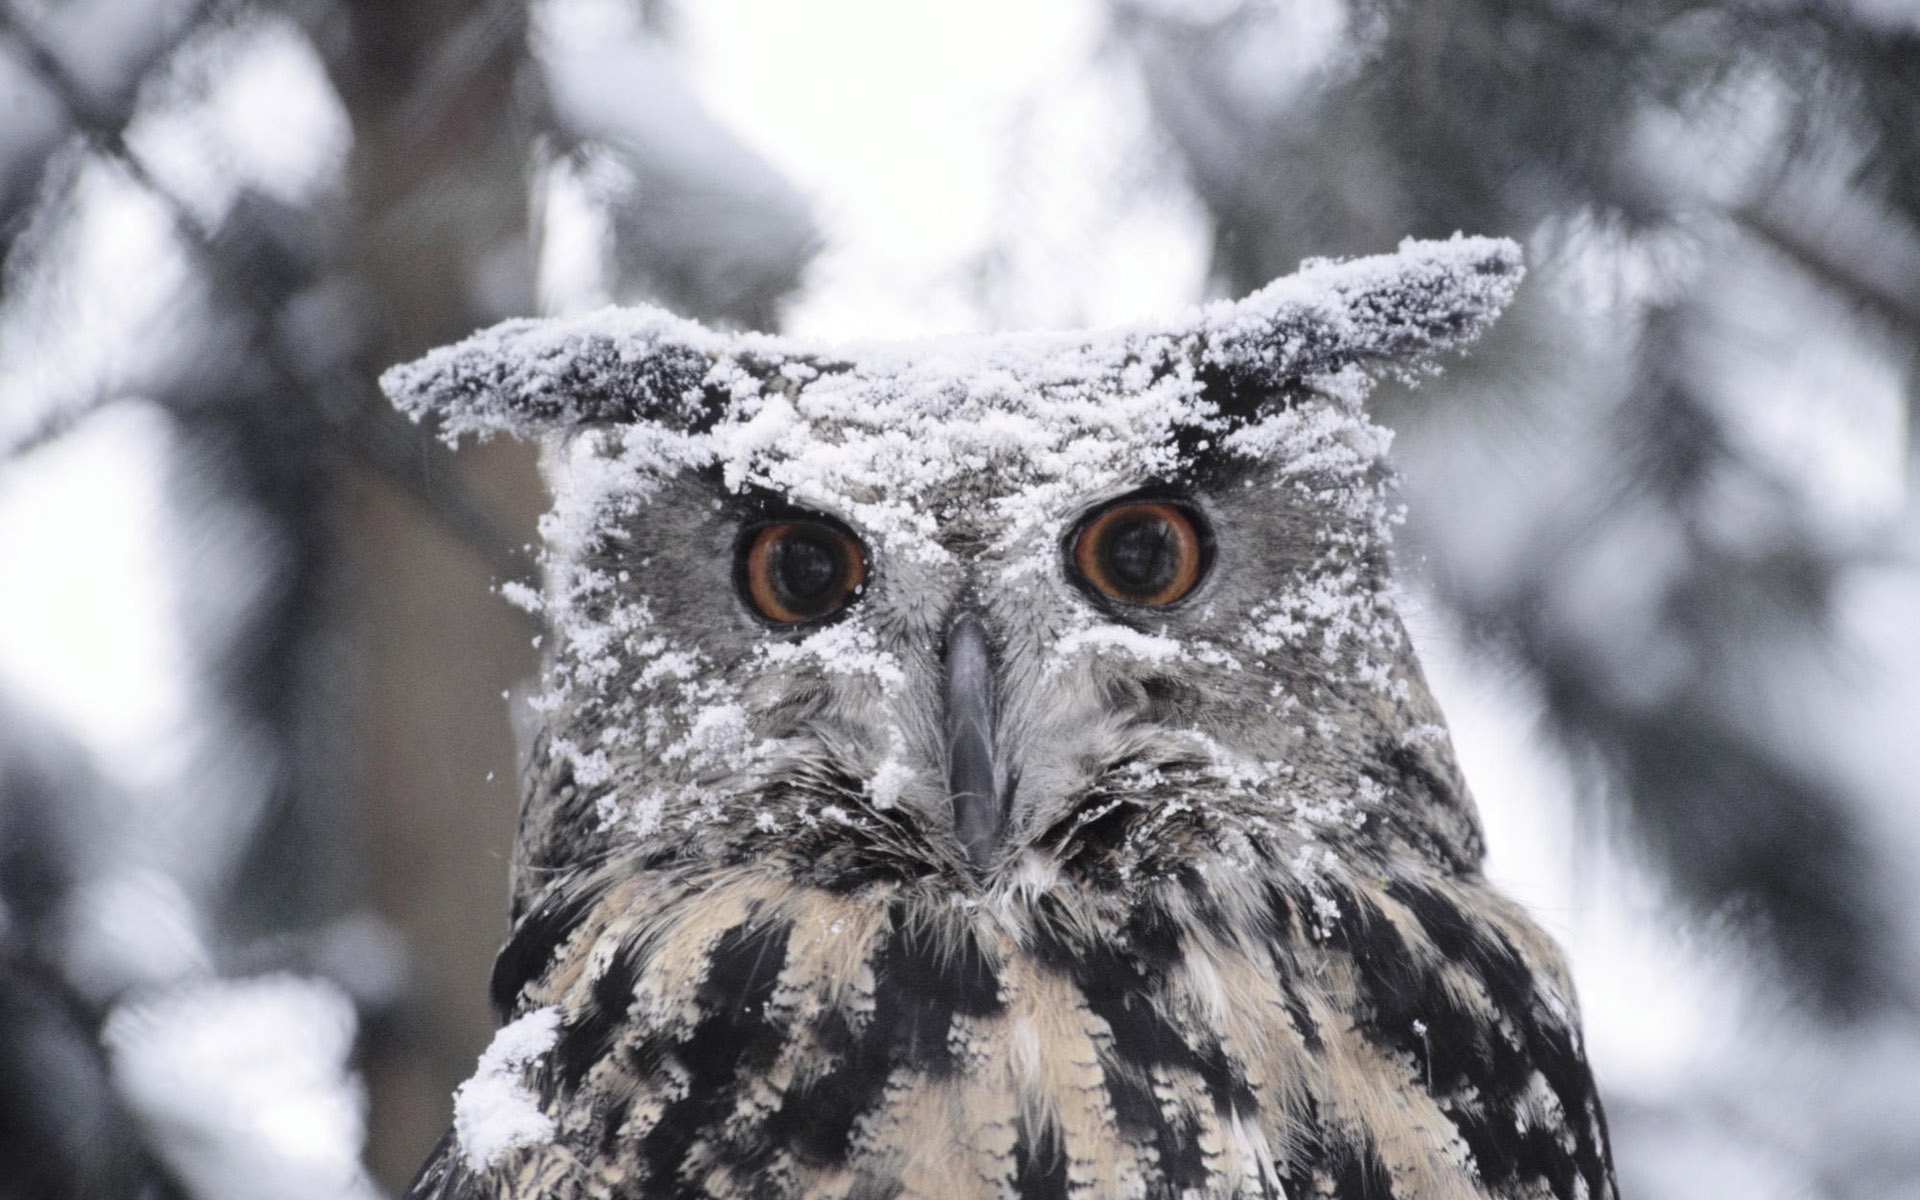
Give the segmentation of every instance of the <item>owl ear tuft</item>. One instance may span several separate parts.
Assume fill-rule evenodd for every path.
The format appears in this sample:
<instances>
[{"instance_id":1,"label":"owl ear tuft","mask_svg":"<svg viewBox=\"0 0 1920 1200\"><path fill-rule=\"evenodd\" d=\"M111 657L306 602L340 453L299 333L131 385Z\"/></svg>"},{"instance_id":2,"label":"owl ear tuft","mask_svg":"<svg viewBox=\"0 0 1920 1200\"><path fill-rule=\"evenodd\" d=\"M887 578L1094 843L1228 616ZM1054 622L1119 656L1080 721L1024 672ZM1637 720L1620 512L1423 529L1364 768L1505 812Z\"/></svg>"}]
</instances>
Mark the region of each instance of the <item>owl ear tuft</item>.
<instances>
[{"instance_id":1,"label":"owl ear tuft","mask_svg":"<svg viewBox=\"0 0 1920 1200\"><path fill-rule=\"evenodd\" d=\"M714 406L705 380L730 338L652 307L610 308L571 319L512 319L383 372L379 385L397 408L416 421L432 417L449 443L470 432L484 437L502 431L528 438L583 425L653 420L683 427L696 423Z\"/></svg>"},{"instance_id":2,"label":"owl ear tuft","mask_svg":"<svg viewBox=\"0 0 1920 1200\"><path fill-rule=\"evenodd\" d=\"M1449 240L1404 240L1396 253L1338 262L1311 258L1299 270L1238 301L1213 304L1204 309L1200 326L1203 366L1225 372L1235 384L1265 390L1357 363L1375 362L1405 368L1475 341L1510 302L1524 274L1521 249L1513 240L1455 235Z\"/></svg>"}]
</instances>

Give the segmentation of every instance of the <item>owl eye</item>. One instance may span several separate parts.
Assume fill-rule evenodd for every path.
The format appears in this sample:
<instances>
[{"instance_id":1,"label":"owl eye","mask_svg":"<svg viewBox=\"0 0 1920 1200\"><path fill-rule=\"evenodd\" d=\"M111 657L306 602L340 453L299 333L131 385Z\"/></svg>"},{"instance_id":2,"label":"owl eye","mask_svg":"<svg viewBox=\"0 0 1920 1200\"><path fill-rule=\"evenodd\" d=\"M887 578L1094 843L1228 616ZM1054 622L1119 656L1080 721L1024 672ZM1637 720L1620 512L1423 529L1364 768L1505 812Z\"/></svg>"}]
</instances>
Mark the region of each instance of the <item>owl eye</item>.
<instances>
[{"instance_id":1,"label":"owl eye","mask_svg":"<svg viewBox=\"0 0 1920 1200\"><path fill-rule=\"evenodd\" d=\"M843 606L864 584L867 574L866 558L859 542L844 532L821 521L791 520L765 525L748 532L739 567L742 591L753 608L766 619L781 624L793 624L824 616Z\"/></svg>"},{"instance_id":2,"label":"owl eye","mask_svg":"<svg viewBox=\"0 0 1920 1200\"><path fill-rule=\"evenodd\" d=\"M1103 596L1135 604L1165 606L1185 597L1196 586L1207 567L1204 528L1196 512L1169 501L1123 501L1096 513L1082 525L1072 543L1072 564L1083 581Z\"/></svg>"}]
</instances>

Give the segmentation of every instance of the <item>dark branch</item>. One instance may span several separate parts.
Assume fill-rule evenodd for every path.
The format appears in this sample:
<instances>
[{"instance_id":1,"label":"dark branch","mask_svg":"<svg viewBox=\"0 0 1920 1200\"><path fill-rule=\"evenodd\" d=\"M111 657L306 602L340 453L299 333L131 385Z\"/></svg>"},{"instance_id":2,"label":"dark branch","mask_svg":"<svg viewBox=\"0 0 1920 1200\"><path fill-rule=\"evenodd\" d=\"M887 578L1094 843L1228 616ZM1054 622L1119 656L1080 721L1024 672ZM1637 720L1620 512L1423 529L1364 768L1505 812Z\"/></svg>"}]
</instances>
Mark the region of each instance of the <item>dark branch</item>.
<instances>
[{"instance_id":1,"label":"dark branch","mask_svg":"<svg viewBox=\"0 0 1920 1200\"><path fill-rule=\"evenodd\" d=\"M394 483L504 579L525 576L530 565L460 483L445 449L391 412L371 384L358 372L350 379L332 373L333 397L318 397L289 362L274 333L272 315L280 305L234 257L221 251L214 231L146 168L124 139L133 108L111 112L101 109L51 47L8 8L0 8L0 32L21 48L29 64L62 103L74 125L98 154L114 163L165 207L179 243L220 291L248 315L247 350L270 371L274 392L313 397L309 410L320 414L325 428L353 460ZM7 451L14 458L58 438L114 397L101 395L51 414ZM473 19L472 26L503 20L498 2ZM421 463L437 465L435 488L423 486Z\"/></svg>"}]
</instances>

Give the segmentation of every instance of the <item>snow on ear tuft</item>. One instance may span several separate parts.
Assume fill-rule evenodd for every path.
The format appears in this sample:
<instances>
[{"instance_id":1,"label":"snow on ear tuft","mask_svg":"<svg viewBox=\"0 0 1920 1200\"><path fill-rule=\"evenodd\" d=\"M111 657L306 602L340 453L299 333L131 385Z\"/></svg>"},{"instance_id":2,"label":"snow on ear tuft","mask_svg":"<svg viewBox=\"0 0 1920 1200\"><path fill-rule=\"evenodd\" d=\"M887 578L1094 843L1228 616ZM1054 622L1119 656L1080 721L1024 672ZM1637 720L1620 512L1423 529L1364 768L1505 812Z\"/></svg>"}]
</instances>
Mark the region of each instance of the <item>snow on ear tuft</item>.
<instances>
[{"instance_id":1,"label":"snow on ear tuft","mask_svg":"<svg viewBox=\"0 0 1920 1200\"><path fill-rule=\"evenodd\" d=\"M1334 371L1349 364L1374 362L1406 367L1477 340L1512 298L1524 274L1521 248L1511 240L1457 235L1447 240L1403 240L1397 253L1338 262L1311 258L1297 271L1238 301L1215 303L1204 308L1197 332L1203 344L1202 366L1226 374L1232 385L1266 391L1293 380Z\"/></svg>"},{"instance_id":2,"label":"snow on ear tuft","mask_svg":"<svg viewBox=\"0 0 1920 1200\"><path fill-rule=\"evenodd\" d=\"M587 424L651 420L684 427L700 420L711 408L703 381L730 338L653 307L609 308L574 318L509 320L382 373L379 384L392 402L416 422L432 414L444 439L450 442L469 432L484 437L500 431L528 437Z\"/></svg>"}]
</instances>

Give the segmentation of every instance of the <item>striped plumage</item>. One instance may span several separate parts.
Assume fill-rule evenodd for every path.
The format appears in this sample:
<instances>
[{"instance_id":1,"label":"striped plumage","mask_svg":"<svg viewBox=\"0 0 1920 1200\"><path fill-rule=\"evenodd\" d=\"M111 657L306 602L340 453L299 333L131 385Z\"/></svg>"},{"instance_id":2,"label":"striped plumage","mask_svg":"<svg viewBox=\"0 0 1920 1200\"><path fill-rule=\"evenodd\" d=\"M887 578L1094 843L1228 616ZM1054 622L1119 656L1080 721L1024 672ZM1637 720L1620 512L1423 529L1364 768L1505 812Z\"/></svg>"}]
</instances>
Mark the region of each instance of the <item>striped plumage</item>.
<instances>
[{"instance_id":1,"label":"striped plumage","mask_svg":"<svg viewBox=\"0 0 1920 1200\"><path fill-rule=\"evenodd\" d=\"M386 383L406 408L438 411L449 428L562 434L545 610L558 636L515 857L513 932L496 965L492 995L506 1027L411 1194L418 1197L1399 1197L1612 1197L1608 1147L1565 970L1551 941L1482 879L1474 808L1390 600L1380 443L1359 408L1365 362L1404 363L1477 334L1518 280L1510 246L1457 240L1312 273L1168 331L856 355L718 335L653 315L582 327L514 326L392 374ZM1127 504L1201 529L1208 569L1173 601L1111 603L1073 572L1090 517ZM755 533L813 512L865 555L857 586L819 619L768 622L748 582ZM980 697L992 728L967 752L953 730L961 692ZM1161 525L1118 554L1174 554ZM967 637L985 682L954 684Z\"/></svg>"}]
</instances>

